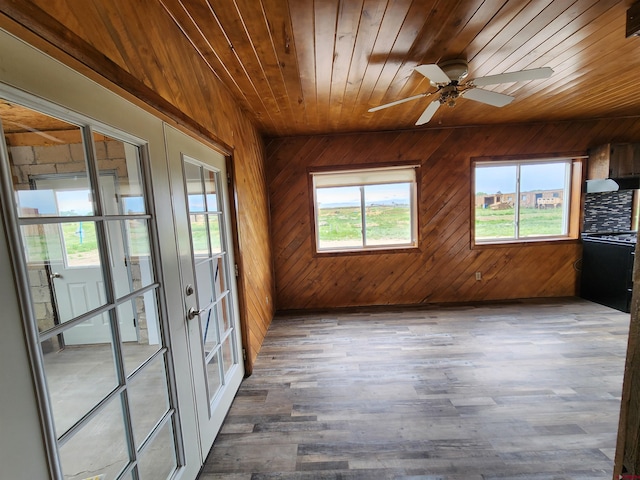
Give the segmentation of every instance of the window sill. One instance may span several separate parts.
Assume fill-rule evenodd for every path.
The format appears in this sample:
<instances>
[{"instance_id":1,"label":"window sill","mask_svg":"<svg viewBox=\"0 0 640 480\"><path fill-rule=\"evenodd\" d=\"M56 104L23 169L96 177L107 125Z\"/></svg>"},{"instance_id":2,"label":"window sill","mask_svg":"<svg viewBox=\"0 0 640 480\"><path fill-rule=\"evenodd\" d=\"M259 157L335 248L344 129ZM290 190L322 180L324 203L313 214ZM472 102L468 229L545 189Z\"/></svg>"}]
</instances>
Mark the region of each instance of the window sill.
<instances>
[{"instance_id":1,"label":"window sill","mask_svg":"<svg viewBox=\"0 0 640 480\"><path fill-rule=\"evenodd\" d=\"M371 247L364 249L342 249L322 250L314 252L314 257L329 257L340 256L357 255L396 254L419 253L421 252L420 248L416 245L409 245L405 246L386 246L377 248L375 247Z\"/></svg>"},{"instance_id":2,"label":"window sill","mask_svg":"<svg viewBox=\"0 0 640 480\"><path fill-rule=\"evenodd\" d=\"M515 239L517 240L510 239L472 243L471 248L474 249L503 248L545 246L556 244L565 244L570 243L580 244L580 238L573 236L571 237L558 237L523 239Z\"/></svg>"}]
</instances>

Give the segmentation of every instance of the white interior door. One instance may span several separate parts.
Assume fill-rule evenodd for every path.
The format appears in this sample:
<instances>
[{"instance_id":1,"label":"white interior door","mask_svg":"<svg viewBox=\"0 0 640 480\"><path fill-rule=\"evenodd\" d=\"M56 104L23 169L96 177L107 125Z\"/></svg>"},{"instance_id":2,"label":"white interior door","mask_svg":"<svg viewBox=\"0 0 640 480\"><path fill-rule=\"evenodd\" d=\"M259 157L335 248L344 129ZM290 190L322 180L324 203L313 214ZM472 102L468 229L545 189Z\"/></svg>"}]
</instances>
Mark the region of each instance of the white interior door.
<instances>
[{"instance_id":1,"label":"white interior door","mask_svg":"<svg viewBox=\"0 0 640 480\"><path fill-rule=\"evenodd\" d=\"M176 230L179 251L182 289L191 356L191 368L199 433L200 449L203 460L209 451L244 376L235 275L225 160L224 156L167 125L166 134Z\"/></svg>"}]
</instances>

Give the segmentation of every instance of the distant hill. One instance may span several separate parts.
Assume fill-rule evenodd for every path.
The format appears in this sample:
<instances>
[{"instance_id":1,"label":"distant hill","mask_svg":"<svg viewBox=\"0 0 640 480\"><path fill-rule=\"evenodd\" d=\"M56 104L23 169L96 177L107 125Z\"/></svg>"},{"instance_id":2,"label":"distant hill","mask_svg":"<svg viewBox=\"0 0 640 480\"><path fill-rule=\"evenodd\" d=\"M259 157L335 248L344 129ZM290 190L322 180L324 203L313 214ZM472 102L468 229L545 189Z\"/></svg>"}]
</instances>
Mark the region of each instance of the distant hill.
<instances>
[{"instance_id":1,"label":"distant hill","mask_svg":"<svg viewBox=\"0 0 640 480\"><path fill-rule=\"evenodd\" d=\"M353 202L351 203L340 202L335 203L320 203L321 208L336 208L359 207L361 204ZM395 200L382 200L380 201L376 201L371 205L378 206L407 206L410 204Z\"/></svg>"}]
</instances>

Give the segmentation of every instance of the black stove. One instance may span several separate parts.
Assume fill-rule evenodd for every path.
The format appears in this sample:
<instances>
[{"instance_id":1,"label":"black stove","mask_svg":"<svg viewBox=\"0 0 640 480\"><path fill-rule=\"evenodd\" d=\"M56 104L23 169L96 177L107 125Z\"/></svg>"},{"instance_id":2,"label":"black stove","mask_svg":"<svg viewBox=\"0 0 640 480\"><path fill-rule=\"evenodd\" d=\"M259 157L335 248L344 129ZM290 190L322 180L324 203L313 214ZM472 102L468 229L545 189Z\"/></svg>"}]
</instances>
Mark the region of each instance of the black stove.
<instances>
[{"instance_id":1,"label":"black stove","mask_svg":"<svg viewBox=\"0 0 640 480\"><path fill-rule=\"evenodd\" d=\"M637 231L627 232L587 233L582 234L583 252L581 278L581 297L629 313L633 283L633 268L637 237Z\"/></svg>"}]
</instances>

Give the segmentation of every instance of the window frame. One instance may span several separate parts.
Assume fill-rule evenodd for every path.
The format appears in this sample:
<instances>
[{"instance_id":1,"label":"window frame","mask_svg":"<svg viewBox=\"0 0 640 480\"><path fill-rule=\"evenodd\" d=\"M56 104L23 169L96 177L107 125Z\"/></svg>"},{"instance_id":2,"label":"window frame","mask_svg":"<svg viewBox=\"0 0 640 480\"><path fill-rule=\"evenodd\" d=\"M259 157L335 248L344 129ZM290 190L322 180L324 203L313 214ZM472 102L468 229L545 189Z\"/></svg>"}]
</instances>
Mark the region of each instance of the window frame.
<instances>
[{"instance_id":1,"label":"window frame","mask_svg":"<svg viewBox=\"0 0 640 480\"><path fill-rule=\"evenodd\" d=\"M476 157L471 159L470 166L470 176L471 180L470 189L471 210L470 221L471 248L494 247L533 244L545 244L578 240L580 228L580 209L584 179L586 154L582 152L565 153L537 155L522 155L503 157ZM546 235L523 237L476 239L476 170L478 165L491 166L505 166L514 165L518 167L518 176L520 167L524 165L530 165L552 163L564 163L568 163L568 173L565 183L564 191L568 204L565 208L566 213L565 233L561 235ZM514 193L514 198L521 199L523 194L519 189L520 181L518 177L517 183L517 189ZM517 210L514 215L520 215Z\"/></svg>"},{"instance_id":2,"label":"window frame","mask_svg":"<svg viewBox=\"0 0 640 480\"><path fill-rule=\"evenodd\" d=\"M308 169L309 196L313 255L320 256L354 254L397 253L418 250L419 224L419 209L420 203L419 199L420 185L420 164L416 162L404 164L375 164L325 167ZM366 233L361 234L362 246L343 246L327 248L320 248L318 217L318 208L316 192L316 178L323 176L330 176L364 175L371 174L375 176L392 170L400 171L405 170L413 170L413 180L409 182L405 181L377 182L352 182L342 183L337 186L352 187L365 187L369 185L390 185L396 183L410 183L410 193L411 239L409 243L394 244L366 245ZM360 209L362 217L362 227L366 228L365 206L361 197Z\"/></svg>"}]
</instances>

